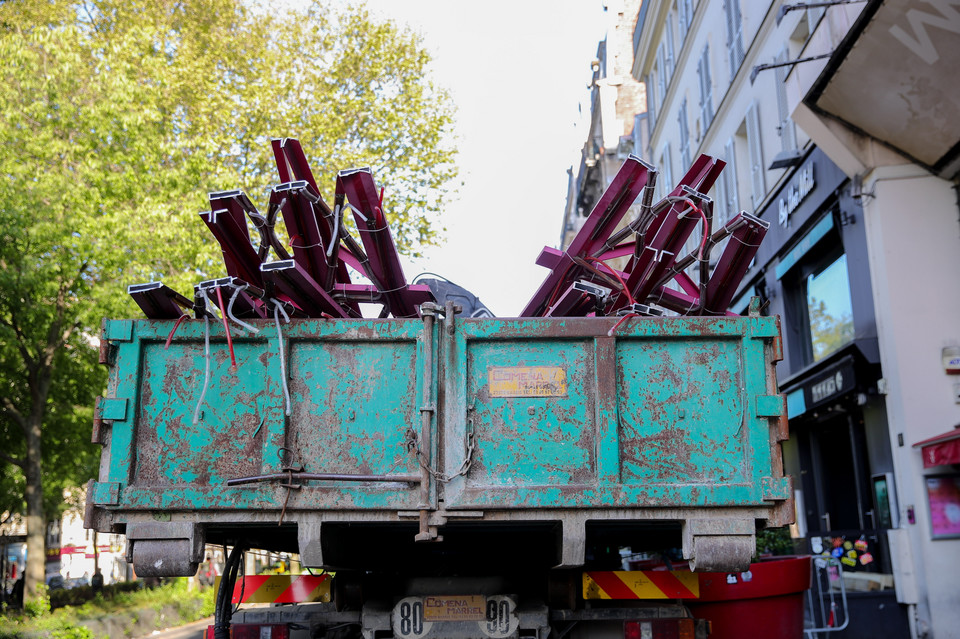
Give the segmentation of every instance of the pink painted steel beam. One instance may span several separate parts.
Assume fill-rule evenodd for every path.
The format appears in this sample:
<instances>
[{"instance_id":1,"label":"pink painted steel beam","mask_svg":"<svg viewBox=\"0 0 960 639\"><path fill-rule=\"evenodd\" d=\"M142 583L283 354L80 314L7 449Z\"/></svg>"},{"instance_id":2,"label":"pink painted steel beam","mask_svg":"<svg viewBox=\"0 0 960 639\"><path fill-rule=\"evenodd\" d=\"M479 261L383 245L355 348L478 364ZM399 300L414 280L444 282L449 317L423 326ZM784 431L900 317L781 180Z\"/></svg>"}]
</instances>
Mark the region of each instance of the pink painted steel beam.
<instances>
[{"instance_id":1,"label":"pink painted steel beam","mask_svg":"<svg viewBox=\"0 0 960 639\"><path fill-rule=\"evenodd\" d=\"M636 301L642 303L653 290L662 277L670 268L699 221L699 217L681 202L672 206L665 211L659 225L655 226L653 238L642 248L639 256L631 262L629 275L626 280L626 285ZM627 303L626 296L620 296L612 309L620 308Z\"/></svg>"},{"instance_id":2,"label":"pink painted steel beam","mask_svg":"<svg viewBox=\"0 0 960 639\"><path fill-rule=\"evenodd\" d=\"M586 257L602 249L605 243L645 186L653 168L634 156L630 156L618 172L561 258L556 259L552 271L521 312L521 317L533 317L542 316L572 281L578 278L582 270L573 263L571 257ZM551 259L556 256L547 256Z\"/></svg>"},{"instance_id":3,"label":"pink painted steel beam","mask_svg":"<svg viewBox=\"0 0 960 639\"><path fill-rule=\"evenodd\" d=\"M272 139L271 144L280 180L283 183L301 180L308 182L318 194L320 191L298 139L290 138Z\"/></svg>"},{"instance_id":4,"label":"pink painted steel beam","mask_svg":"<svg viewBox=\"0 0 960 639\"><path fill-rule=\"evenodd\" d=\"M601 249L646 185L649 173L655 171L653 167L631 154L624 163L567 249L571 256L585 257Z\"/></svg>"},{"instance_id":5,"label":"pink painted steel beam","mask_svg":"<svg viewBox=\"0 0 960 639\"><path fill-rule=\"evenodd\" d=\"M249 229L247 225L246 211L256 211L254 206L244 192L240 190L225 191L209 193L209 201L211 210L227 210L235 225L245 233L249 242Z\"/></svg>"},{"instance_id":6,"label":"pink painted steel beam","mask_svg":"<svg viewBox=\"0 0 960 639\"><path fill-rule=\"evenodd\" d=\"M383 303L383 295L376 286L366 284L336 283L332 292L334 298L348 300L355 303L372 303L376 304ZM409 299L418 306L424 303L436 301L428 285L409 285L407 291Z\"/></svg>"},{"instance_id":7,"label":"pink painted steel beam","mask_svg":"<svg viewBox=\"0 0 960 639\"><path fill-rule=\"evenodd\" d=\"M187 314L193 307L192 301L159 281L127 286L127 291L144 313L148 319L177 319Z\"/></svg>"},{"instance_id":8,"label":"pink painted steel beam","mask_svg":"<svg viewBox=\"0 0 960 639\"><path fill-rule=\"evenodd\" d=\"M699 297L699 287L687 273L682 271L675 274L673 278L685 293L694 296Z\"/></svg>"},{"instance_id":9,"label":"pink painted steel beam","mask_svg":"<svg viewBox=\"0 0 960 639\"><path fill-rule=\"evenodd\" d=\"M369 261L371 279L383 292L391 314L395 317L419 317L418 308L407 292L409 286L404 276L398 253L381 206L380 198L370 168L342 171L337 175L338 190L344 193L351 206L364 249Z\"/></svg>"},{"instance_id":10,"label":"pink painted steel beam","mask_svg":"<svg viewBox=\"0 0 960 639\"><path fill-rule=\"evenodd\" d=\"M737 290L769 227L769 223L745 212L741 213L727 224L727 228L738 227L732 233L712 275L707 284L703 307L704 315L721 315L725 313Z\"/></svg>"},{"instance_id":11,"label":"pink painted steel beam","mask_svg":"<svg viewBox=\"0 0 960 639\"><path fill-rule=\"evenodd\" d=\"M261 266L264 281L275 288L275 291L288 296L295 305L310 317L319 317L325 314L338 318L349 318L348 312L327 293L296 261L292 259L267 263Z\"/></svg>"},{"instance_id":12,"label":"pink painted steel beam","mask_svg":"<svg viewBox=\"0 0 960 639\"><path fill-rule=\"evenodd\" d=\"M245 224L240 228L236 223L235 218L228 209L220 209L207 212L201 212L200 216L214 235L221 247L227 272L232 276L236 277L262 288L262 279L259 268L261 263L258 255L249 240L249 233Z\"/></svg>"},{"instance_id":13,"label":"pink painted steel beam","mask_svg":"<svg viewBox=\"0 0 960 639\"><path fill-rule=\"evenodd\" d=\"M655 288L657 283L676 258L676 254L682 247L694 227L689 224L677 224L677 216L684 206L681 202L663 210L638 237L636 248L637 256L627 267L628 276L627 285L638 302L642 302ZM667 198L683 197L688 189L705 194L713 185L726 165L724 161L701 153ZM626 305L627 301L624 296L619 296L611 308L611 312ZM664 249L673 255L664 256ZM652 233L653 239L647 239ZM677 241L682 236L682 241Z\"/></svg>"},{"instance_id":14,"label":"pink painted steel beam","mask_svg":"<svg viewBox=\"0 0 960 639\"><path fill-rule=\"evenodd\" d=\"M303 190L311 188L305 180L277 185L270 193L270 207L279 207L289 236L294 258L318 283L326 282L331 263L335 269L336 257L330 264L327 260L326 251L331 241L329 231L324 235L321 230L313 209L313 203L303 194Z\"/></svg>"}]
</instances>

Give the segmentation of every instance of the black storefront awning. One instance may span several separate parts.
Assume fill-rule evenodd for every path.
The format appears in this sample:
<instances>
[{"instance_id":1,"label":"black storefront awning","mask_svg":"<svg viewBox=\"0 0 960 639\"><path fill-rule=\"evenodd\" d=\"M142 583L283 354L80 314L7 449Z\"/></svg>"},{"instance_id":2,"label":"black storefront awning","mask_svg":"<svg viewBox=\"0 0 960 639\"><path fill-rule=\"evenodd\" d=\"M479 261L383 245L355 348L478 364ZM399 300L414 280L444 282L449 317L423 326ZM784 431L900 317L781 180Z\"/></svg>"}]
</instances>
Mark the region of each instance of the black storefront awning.
<instances>
[{"instance_id":1,"label":"black storefront awning","mask_svg":"<svg viewBox=\"0 0 960 639\"><path fill-rule=\"evenodd\" d=\"M867 392L879 377L878 367L868 363L855 344L851 344L826 360L816 363L784 381L781 385L781 392L786 396L788 417L792 419L814 409L843 400L852 393Z\"/></svg>"}]
</instances>

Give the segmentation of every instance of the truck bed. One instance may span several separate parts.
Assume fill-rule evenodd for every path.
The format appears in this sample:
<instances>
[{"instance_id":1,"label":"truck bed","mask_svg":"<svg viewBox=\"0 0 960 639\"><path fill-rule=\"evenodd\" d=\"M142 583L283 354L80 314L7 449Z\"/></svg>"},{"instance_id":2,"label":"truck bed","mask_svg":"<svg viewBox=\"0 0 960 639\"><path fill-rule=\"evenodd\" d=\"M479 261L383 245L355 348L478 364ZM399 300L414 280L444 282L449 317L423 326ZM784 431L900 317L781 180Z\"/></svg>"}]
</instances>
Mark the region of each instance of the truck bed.
<instances>
[{"instance_id":1,"label":"truck bed","mask_svg":"<svg viewBox=\"0 0 960 639\"><path fill-rule=\"evenodd\" d=\"M281 326L281 340L273 321L255 322L257 334L231 332L232 351L222 324L191 319L174 330L174 321L110 320L103 325L101 359L110 369L108 396L97 403L93 439L104 446L99 476L88 488L87 525L103 532L123 532L138 575L193 575L206 543L246 541L254 546L299 553L305 566L342 567L359 561L404 563L440 552L452 562L525 561L573 567L589 563L603 543L677 542L695 570L740 570L751 561L756 525L783 525L793 519L790 479L783 477L779 442L787 436L783 399L777 392L774 363L780 358L779 320L770 317L632 318L609 333L617 318L461 319L450 308L427 310L421 320L295 320ZM526 535L536 552L503 552L503 546Z\"/></svg>"}]
</instances>

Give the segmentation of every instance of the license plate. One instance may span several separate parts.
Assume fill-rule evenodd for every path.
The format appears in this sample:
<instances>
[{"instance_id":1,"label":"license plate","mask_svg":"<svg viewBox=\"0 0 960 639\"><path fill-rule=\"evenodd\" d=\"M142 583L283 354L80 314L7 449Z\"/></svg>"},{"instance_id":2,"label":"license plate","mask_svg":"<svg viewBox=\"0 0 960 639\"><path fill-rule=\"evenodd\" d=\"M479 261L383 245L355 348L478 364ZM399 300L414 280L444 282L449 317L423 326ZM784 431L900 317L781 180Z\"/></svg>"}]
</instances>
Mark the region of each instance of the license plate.
<instances>
[{"instance_id":1,"label":"license plate","mask_svg":"<svg viewBox=\"0 0 960 639\"><path fill-rule=\"evenodd\" d=\"M462 639L507 639L516 637L519 626L519 618L516 611L516 602L510 597L501 595L493 596L472 595L408 597L398 602L393 609L391 620L394 636L406 639L421 639L438 636L455 637Z\"/></svg>"}]
</instances>

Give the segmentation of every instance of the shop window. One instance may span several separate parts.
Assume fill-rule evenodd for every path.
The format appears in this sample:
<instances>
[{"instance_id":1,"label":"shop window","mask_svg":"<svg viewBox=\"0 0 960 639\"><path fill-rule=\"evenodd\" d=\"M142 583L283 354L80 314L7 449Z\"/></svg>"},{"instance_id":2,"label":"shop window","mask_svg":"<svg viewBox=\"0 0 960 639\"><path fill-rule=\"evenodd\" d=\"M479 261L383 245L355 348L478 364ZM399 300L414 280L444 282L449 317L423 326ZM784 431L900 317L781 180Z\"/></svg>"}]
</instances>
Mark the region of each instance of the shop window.
<instances>
[{"instance_id":1,"label":"shop window","mask_svg":"<svg viewBox=\"0 0 960 639\"><path fill-rule=\"evenodd\" d=\"M854 330L846 254L841 254L838 258L825 264L823 268L806 276L805 288L807 312L813 361L819 361L853 340Z\"/></svg>"},{"instance_id":2,"label":"shop window","mask_svg":"<svg viewBox=\"0 0 960 639\"><path fill-rule=\"evenodd\" d=\"M794 372L828 357L853 341L855 334L847 258L835 220L836 212L827 207L830 212L823 216L779 258L775 271L776 278L781 282L784 294L784 336L787 344L790 369Z\"/></svg>"}]
</instances>

